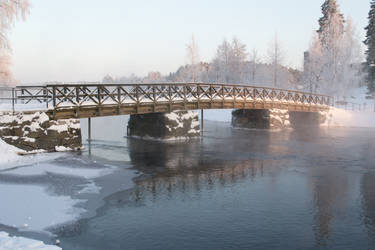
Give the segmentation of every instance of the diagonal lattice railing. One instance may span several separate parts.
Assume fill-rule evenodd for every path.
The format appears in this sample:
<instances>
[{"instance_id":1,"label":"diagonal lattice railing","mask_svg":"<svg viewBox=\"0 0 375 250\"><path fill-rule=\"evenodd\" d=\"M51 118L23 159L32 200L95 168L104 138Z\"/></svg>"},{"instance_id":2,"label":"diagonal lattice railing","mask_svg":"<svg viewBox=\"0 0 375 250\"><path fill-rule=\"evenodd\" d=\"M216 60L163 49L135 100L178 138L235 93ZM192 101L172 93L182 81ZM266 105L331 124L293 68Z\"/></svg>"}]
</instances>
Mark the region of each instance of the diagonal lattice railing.
<instances>
[{"instance_id":1,"label":"diagonal lattice railing","mask_svg":"<svg viewBox=\"0 0 375 250\"><path fill-rule=\"evenodd\" d=\"M26 103L33 101L47 103L47 107L55 109L74 108L97 106L97 107L108 106L129 106L136 105L140 106L148 104L197 103L199 108L199 103L224 103L228 102L243 103L269 103L312 106L329 106L333 105L333 98L329 96L298 91L273 88L242 85L214 84L192 83L168 83L164 84L68 84L25 87L17 87L17 98L22 99Z\"/></svg>"}]
</instances>

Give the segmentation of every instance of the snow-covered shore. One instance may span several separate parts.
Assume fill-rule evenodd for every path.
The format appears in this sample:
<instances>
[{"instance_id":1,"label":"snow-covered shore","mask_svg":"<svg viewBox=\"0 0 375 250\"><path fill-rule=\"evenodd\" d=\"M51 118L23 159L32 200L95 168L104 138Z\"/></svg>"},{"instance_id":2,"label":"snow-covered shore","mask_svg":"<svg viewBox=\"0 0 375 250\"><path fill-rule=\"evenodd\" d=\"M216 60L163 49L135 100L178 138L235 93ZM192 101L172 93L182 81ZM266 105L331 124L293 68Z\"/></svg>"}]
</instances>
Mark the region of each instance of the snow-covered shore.
<instances>
[{"instance_id":1,"label":"snow-covered shore","mask_svg":"<svg viewBox=\"0 0 375 250\"><path fill-rule=\"evenodd\" d=\"M61 250L61 248L56 246L49 245L45 245L42 241L39 241L22 237L13 237L9 236L9 234L4 232L0 232L0 249L3 250Z\"/></svg>"}]
</instances>

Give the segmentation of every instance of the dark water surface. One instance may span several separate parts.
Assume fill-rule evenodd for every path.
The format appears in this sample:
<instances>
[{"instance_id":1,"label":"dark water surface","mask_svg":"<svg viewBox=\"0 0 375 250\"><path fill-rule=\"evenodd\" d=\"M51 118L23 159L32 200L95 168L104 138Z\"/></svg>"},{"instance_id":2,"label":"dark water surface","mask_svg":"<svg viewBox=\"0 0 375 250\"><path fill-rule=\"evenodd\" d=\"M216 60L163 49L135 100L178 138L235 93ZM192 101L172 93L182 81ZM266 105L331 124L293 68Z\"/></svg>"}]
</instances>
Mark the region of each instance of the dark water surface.
<instances>
[{"instance_id":1,"label":"dark water surface","mask_svg":"<svg viewBox=\"0 0 375 250\"><path fill-rule=\"evenodd\" d=\"M100 199L98 208L91 217L78 221L74 226L58 228L57 233L64 249L295 249L375 249L375 129L332 129L296 131L290 130L277 132L242 130L233 130L228 123L207 122L204 139L179 144L131 140L104 133L96 137L108 139L94 141L91 146L91 155L85 151L82 156L116 165L128 172L130 167L136 174L132 180L126 179L117 172L96 182L102 188L101 193L108 193Z\"/></svg>"}]
</instances>

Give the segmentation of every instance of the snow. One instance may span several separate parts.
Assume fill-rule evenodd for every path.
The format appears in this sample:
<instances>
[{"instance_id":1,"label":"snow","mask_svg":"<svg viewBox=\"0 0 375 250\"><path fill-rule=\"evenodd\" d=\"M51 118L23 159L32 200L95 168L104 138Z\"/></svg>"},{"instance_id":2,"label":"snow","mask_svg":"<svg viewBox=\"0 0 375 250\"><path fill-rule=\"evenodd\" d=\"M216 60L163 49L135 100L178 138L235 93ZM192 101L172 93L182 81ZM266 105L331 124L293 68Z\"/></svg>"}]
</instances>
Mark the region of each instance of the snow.
<instances>
[{"instance_id":1,"label":"snow","mask_svg":"<svg viewBox=\"0 0 375 250\"><path fill-rule=\"evenodd\" d=\"M195 128L199 123L200 122L193 119L198 117L198 113L195 111L183 111L187 113L180 115L179 114L175 112L167 113L166 112L165 117L171 121L175 121L177 123L177 127L174 128L183 128L184 126L184 120L192 120L191 126ZM172 128L168 127L169 131L171 131L171 129Z\"/></svg>"},{"instance_id":2,"label":"snow","mask_svg":"<svg viewBox=\"0 0 375 250\"><path fill-rule=\"evenodd\" d=\"M0 113L0 123L12 123L14 122L18 124L21 124L28 121L30 122L34 120L32 119L38 118L35 123L38 124L38 123L41 124L49 120L49 118L45 113L41 112L37 112L30 114L16 113L15 115L9 114L5 114L1 115ZM35 126L35 125L36 124L32 125Z\"/></svg>"},{"instance_id":3,"label":"snow","mask_svg":"<svg viewBox=\"0 0 375 250\"><path fill-rule=\"evenodd\" d=\"M9 234L4 232L0 232L0 249L3 250L61 250L61 248L56 246L49 245L45 245L42 241L39 241L22 237L13 237L9 236Z\"/></svg>"},{"instance_id":4,"label":"snow","mask_svg":"<svg viewBox=\"0 0 375 250\"><path fill-rule=\"evenodd\" d=\"M0 224L16 228L22 231L34 231L48 233L48 228L76 220L84 214L86 210L80 207L85 200L73 198L65 194L56 194L51 191L50 187L42 185L0 183L0 190L1 203L0 210ZM114 167L97 168L64 166L52 164L48 161L40 161L36 164L30 165L20 165L0 172L2 176L10 176L21 179L28 178L49 178L52 174L84 179L84 183L78 186L77 194L95 194L100 193L101 187L96 185L94 179L114 172ZM62 154L55 154L60 156Z\"/></svg>"},{"instance_id":5,"label":"snow","mask_svg":"<svg viewBox=\"0 0 375 250\"><path fill-rule=\"evenodd\" d=\"M25 153L24 151L8 144L4 142L4 141L0 139L0 151L1 155L0 160L0 170L8 163L9 163L21 160L22 156L18 155L21 153Z\"/></svg>"},{"instance_id":6,"label":"snow","mask_svg":"<svg viewBox=\"0 0 375 250\"><path fill-rule=\"evenodd\" d=\"M42 232L49 227L75 220L86 210L74 206L82 202L82 200L75 200L67 196L53 196L48 194L46 188L40 186L26 185L0 184L1 209L0 218L0 223L4 225L16 227L24 231L35 231ZM26 191L28 195L24 195Z\"/></svg>"},{"instance_id":7,"label":"snow","mask_svg":"<svg viewBox=\"0 0 375 250\"><path fill-rule=\"evenodd\" d=\"M113 171L113 169L109 167L105 169L101 169L81 168L83 167L78 168L74 168L66 166L59 166L53 165L46 163L40 163L36 166L28 166L20 167L9 170L5 173L17 176L37 176L46 175L49 173L59 174L63 175L72 176L88 179L91 179L106 175Z\"/></svg>"},{"instance_id":8,"label":"snow","mask_svg":"<svg viewBox=\"0 0 375 250\"><path fill-rule=\"evenodd\" d=\"M47 129L50 130L54 130L58 132L59 133L61 133L65 131L68 131L68 126L67 124L63 124L61 125L53 125Z\"/></svg>"},{"instance_id":9,"label":"snow","mask_svg":"<svg viewBox=\"0 0 375 250\"><path fill-rule=\"evenodd\" d=\"M64 146L55 146L56 153L57 152L61 152L72 151L72 149Z\"/></svg>"}]
</instances>

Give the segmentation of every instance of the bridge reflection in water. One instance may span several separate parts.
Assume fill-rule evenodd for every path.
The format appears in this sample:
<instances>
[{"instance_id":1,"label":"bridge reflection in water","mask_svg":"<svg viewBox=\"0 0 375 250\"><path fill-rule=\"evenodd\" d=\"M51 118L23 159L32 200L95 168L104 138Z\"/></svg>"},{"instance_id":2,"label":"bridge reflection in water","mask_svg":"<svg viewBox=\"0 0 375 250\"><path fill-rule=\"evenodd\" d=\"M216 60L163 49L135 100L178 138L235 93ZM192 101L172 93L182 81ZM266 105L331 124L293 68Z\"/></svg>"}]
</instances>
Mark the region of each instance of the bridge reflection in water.
<instances>
[{"instance_id":1,"label":"bridge reflection in water","mask_svg":"<svg viewBox=\"0 0 375 250\"><path fill-rule=\"evenodd\" d=\"M136 186L132 189L113 194L106 199L111 205L122 209L122 207L145 206L152 208L161 206L170 209L171 204L180 201L190 208L192 200L201 203L216 203L220 196L234 196L228 199L241 202L241 213L231 205L229 211L242 214L244 221L252 219L257 221L248 221L250 231L252 222L259 227L260 223L254 216L258 214L262 219L282 220L279 216L291 219L290 224L297 218L309 237L313 237L313 241L316 247L330 246L344 232L357 233L356 228L348 225L359 222L353 216L352 206L358 191L361 193L362 203L358 209L363 209L362 219L371 239L375 240L375 213L373 213L375 197L372 193L375 176L369 172L364 173L362 178L357 178L343 169L343 164L350 159L345 158L346 152L324 141L332 140L325 130L316 130L309 134L299 131L285 131L281 132L235 130L208 122L209 129L203 140L193 141L188 144L172 144L157 142L147 142L139 140L128 140L128 149L133 168L145 174L135 179ZM227 214L228 218L238 218L234 215ZM341 221L349 226L342 228ZM313 234L309 235L308 226ZM207 209L206 205L202 205L202 209ZM201 211L207 216L208 211ZM212 213L220 213L218 209ZM336 138L342 138L341 134Z\"/></svg>"}]
</instances>

